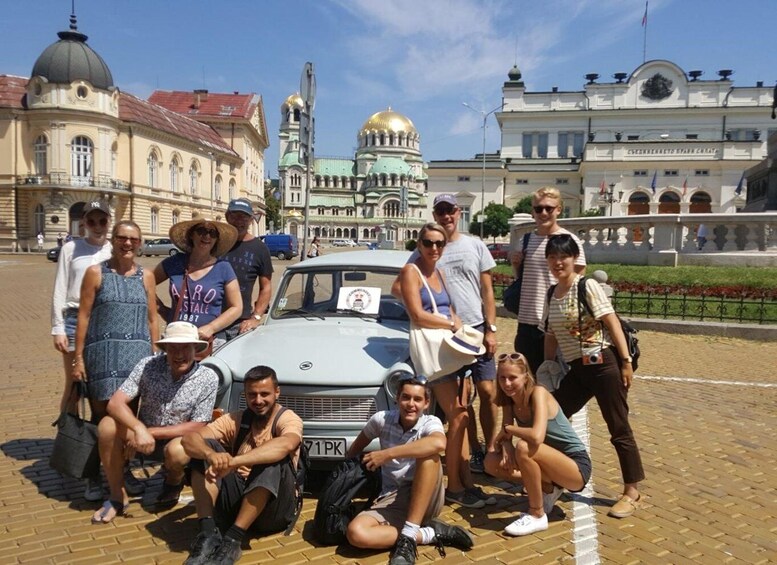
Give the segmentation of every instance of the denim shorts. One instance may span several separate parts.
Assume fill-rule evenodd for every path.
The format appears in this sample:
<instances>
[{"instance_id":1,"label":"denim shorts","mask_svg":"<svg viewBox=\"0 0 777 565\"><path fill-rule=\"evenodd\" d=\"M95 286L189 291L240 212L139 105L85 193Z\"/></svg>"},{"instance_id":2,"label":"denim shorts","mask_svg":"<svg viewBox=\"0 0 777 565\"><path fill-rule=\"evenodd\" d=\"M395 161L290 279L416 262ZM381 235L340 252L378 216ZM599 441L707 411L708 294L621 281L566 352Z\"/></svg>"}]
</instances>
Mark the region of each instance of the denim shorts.
<instances>
[{"instance_id":1,"label":"denim shorts","mask_svg":"<svg viewBox=\"0 0 777 565\"><path fill-rule=\"evenodd\" d=\"M583 490L589 481L592 473L592 463L589 455L585 450L572 453L566 455L575 462L578 467L580 473L583 480L583 488L576 491L569 490L572 492L579 492Z\"/></svg>"},{"instance_id":2,"label":"denim shorts","mask_svg":"<svg viewBox=\"0 0 777 565\"><path fill-rule=\"evenodd\" d=\"M71 352L75 351L75 338L78 315L78 308L66 308L64 311L64 322L65 334L68 340L68 351Z\"/></svg>"}]
</instances>

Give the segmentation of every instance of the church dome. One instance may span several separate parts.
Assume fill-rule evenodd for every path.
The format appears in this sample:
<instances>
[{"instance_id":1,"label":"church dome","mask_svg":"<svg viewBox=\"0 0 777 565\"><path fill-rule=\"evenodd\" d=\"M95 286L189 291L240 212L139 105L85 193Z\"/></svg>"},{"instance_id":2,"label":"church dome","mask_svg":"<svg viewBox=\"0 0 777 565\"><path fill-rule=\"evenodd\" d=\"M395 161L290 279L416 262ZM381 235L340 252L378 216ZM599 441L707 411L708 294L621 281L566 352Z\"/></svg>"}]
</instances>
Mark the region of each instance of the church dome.
<instances>
[{"instance_id":1,"label":"church dome","mask_svg":"<svg viewBox=\"0 0 777 565\"><path fill-rule=\"evenodd\" d=\"M296 92L286 98L281 107L283 109L296 107L302 109L304 108L304 102L302 98L299 93Z\"/></svg>"},{"instance_id":2,"label":"church dome","mask_svg":"<svg viewBox=\"0 0 777 565\"><path fill-rule=\"evenodd\" d=\"M57 33L60 39L46 48L36 60L31 73L32 78L39 76L45 78L49 83L69 84L77 80L88 81L93 87L104 90L114 86L112 75L105 61L90 47L86 44L87 36L77 31L76 20L74 14L70 19L70 30Z\"/></svg>"},{"instance_id":3,"label":"church dome","mask_svg":"<svg viewBox=\"0 0 777 565\"><path fill-rule=\"evenodd\" d=\"M394 111L389 107L388 109L374 114L365 122L361 129L361 132L383 131L392 132L417 133L415 126L409 118L399 113Z\"/></svg>"}]
</instances>

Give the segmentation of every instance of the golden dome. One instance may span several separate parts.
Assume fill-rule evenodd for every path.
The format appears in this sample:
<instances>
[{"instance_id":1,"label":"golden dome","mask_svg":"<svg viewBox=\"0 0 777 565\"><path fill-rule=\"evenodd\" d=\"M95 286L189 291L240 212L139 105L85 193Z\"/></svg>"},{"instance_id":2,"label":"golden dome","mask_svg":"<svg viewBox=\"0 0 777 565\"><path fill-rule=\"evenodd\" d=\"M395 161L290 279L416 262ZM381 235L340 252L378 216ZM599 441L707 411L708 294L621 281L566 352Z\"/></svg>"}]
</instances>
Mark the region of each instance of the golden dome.
<instances>
[{"instance_id":1,"label":"golden dome","mask_svg":"<svg viewBox=\"0 0 777 565\"><path fill-rule=\"evenodd\" d=\"M287 97L287 99L283 103L281 107L283 108L298 107L301 109L304 108L304 102L299 93L295 92L295 93Z\"/></svg>"},{"instance_id":2,"label":"golden dome","mask_svg":"<svg viewBox=\"0 0 777 565\"><path fill-rule=\"evenodd\" d=\"M362 125L361 132L380 131L414 133L418 132L410 119L403 115L394 111L389 107L387 110L375 113Z\"/></svg>"}]
</instances>

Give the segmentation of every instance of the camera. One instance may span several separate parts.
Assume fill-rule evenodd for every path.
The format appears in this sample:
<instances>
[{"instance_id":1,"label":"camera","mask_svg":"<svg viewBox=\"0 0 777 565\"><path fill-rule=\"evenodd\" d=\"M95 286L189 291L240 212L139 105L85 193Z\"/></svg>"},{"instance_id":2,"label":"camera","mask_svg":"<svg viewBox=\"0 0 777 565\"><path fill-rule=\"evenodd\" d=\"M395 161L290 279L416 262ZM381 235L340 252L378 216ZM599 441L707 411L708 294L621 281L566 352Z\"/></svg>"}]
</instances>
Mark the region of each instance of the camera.
<instances>
[{"instance_id":1,"label":"camera","mask_svg":"<svg viewBox=\"0 0 777 565\"><path fill-rule=\"evenodd\" d=\"M594 352L592 353L584 353L582 357L583 365L596 365L604 363L602 352Z\"/></svg>"}]
</instances>

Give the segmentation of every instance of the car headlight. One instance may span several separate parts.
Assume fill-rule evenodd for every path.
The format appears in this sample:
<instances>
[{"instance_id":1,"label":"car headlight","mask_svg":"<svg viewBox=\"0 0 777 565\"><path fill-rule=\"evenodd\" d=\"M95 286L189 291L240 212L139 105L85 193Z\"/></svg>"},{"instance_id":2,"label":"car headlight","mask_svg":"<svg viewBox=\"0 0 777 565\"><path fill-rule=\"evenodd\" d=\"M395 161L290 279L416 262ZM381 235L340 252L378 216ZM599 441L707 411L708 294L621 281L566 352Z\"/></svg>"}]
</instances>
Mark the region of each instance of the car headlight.
<instances>
[{"instance_id":1,"label":"car headlight","mask_svg":"<svg viewBox=\"0 0 777 565\"><path fill-rule=\"evenodd\" d=\"M412 378L416 375L407 368L402 368L393 370L385 380L383 385L388 396L392 401L396 401L396 393L399 381L405 378Z\"/></svg>"}]
</instances>

